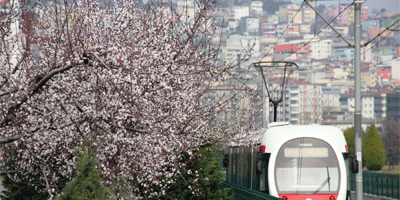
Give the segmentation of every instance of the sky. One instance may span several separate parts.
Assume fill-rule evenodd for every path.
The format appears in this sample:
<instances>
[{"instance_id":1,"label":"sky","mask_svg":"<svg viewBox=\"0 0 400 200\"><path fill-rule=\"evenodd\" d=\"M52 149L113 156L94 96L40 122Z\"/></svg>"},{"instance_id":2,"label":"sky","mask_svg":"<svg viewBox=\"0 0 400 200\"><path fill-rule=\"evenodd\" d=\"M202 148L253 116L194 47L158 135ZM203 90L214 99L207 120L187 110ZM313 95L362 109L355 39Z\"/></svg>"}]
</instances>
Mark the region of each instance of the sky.
<instances>
[{"instance_id":1,"label":"sky","mask_svg":"<svg viewBox=\"0 0 400 200\"><path fill-rule=\"evenodd\" d=\"M368 11L369 15L371 15L373 10L375 9L379 11L381 8L385 8L387 11L399 13L400 15L400 0L364 0L364 4L368 7ZM314 6L323 3L327 5L336 5L344 3L350 3L354 1L352 0L329 0L331 1L323 0L318 0L315 2L309 3ZM293 3L300 4L304 1L302 0L291 0Z\"/></svg>"}]
</instances>

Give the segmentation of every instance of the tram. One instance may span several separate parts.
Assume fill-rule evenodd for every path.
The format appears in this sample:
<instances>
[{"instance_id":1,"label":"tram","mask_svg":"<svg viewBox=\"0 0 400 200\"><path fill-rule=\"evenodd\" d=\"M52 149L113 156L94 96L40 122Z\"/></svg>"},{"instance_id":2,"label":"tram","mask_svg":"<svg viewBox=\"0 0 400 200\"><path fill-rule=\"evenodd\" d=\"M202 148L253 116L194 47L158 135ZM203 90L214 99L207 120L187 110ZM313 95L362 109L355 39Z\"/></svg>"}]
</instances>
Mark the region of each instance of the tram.
<instances>
[{"instance_id":1,"label":"tram","mask_svg":"<svg viewBox=\"0 0 400 200\"><path fill-rule=\"evenodd\" d=\"M224 164L227 168L227 181L242 185L242 186L260 191L285 200L344 200L350 198L349 185L349 154L347 144L342 131L336 127L321 125L292 125L282 122L273 122L267 128L257 134L261 135L257 145L241 145L237 143L231 143L227 146L224 160Z\"/></svg>"}]
</instances>

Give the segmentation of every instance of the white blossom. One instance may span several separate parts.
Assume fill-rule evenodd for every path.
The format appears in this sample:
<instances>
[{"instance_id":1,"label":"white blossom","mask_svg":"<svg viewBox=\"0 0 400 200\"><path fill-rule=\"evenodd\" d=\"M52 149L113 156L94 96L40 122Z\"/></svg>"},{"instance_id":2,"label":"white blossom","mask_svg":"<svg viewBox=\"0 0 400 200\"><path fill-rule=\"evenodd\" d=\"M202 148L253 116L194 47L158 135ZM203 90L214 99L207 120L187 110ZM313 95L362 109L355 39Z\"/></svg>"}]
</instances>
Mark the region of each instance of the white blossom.
<instances>
[{"instance_id":1,"label":"white blossom","mask_svg":"<svg viewBox=\"0 0 400 200\"><path fill-rule=\"evenodd\" d=\"M134 1L115 1L112 8L107 8L97 0L79 1L67 5L61 4L53 5L42 3L36 5L31 11L37 13L37 24L32 27L32 32L13 32L8 25L1 29L1 34L12 33L5 44L0 44L0 50L5 56L0 56L0 90L0 136L4 138L22 135L17 140L4 146L7 162L13 162L22 176L12 174L13 178L18 181L26 174L38 175L44 186L47 179L51 188L61 182L72 178L76 160L74 153L75 149L83 145L85 139L92 141L92 145L98 147L97 157L99 161L97 168L101 173L105 184L111 184L120 179L135 180L143 186L173 184L172 180L162 184L159 178L163 176L171 177L181 172L173 167L171 171L165 170L179 158L180 152L196 149L208 139L227 140L239 132L247 132L253 125L235 121L223 122L224 126L214 122L211 117L228 110L227 102L223 100L211 107L204 106L205 93L224 75L233 65L216 62L217 50L208 40L202 40L218 34L217 29L205 26L215 20L209 0L201 0L198 4L196 23L187 23L179 18L179 14L172 12L174 6L165 7L159 6L155 3L146 8L136 5ZM18 22L22 17L15 13L9 13L0 19L1 26ZM18 42L26 38L35 39L29 48ZM164 194L145 190L146 194L159 195ZM88 65L84 63L83 54L89 58Z\"/></svg>"}]
</instances>

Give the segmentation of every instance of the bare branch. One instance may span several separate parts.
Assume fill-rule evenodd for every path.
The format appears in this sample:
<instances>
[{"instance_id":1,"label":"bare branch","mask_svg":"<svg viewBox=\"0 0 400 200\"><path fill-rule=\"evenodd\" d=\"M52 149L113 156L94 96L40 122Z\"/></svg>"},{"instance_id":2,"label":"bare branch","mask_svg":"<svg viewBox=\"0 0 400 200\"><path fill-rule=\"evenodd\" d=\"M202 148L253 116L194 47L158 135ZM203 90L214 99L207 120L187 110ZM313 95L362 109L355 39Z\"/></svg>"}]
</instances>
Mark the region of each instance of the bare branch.
<instances>
[{"instance_id":1,"label":"bare branch","mask_svg":"<svg viewBox=\"0 0 400 200\"><path fill-rule=\"evenodd\" d=\"M0 138L0 144L5 144L13 142L20 139L22 137L19 135L13 135L15 136L3 137L5 138Z\"/></svg>"},{"instance_id":2,"label":"bare branch","mask_svg":"<svg viewBox=\"0 0 400 200\"><path fill-rule=\"evenodd\" d=\"M47 175L45 173L43 165L40 165L43 175L45 179L47 190L50 196L50 200L51 199L53 198L53 194L52 194L50 186L48 180Z\"/></svg>"}]
</instances>

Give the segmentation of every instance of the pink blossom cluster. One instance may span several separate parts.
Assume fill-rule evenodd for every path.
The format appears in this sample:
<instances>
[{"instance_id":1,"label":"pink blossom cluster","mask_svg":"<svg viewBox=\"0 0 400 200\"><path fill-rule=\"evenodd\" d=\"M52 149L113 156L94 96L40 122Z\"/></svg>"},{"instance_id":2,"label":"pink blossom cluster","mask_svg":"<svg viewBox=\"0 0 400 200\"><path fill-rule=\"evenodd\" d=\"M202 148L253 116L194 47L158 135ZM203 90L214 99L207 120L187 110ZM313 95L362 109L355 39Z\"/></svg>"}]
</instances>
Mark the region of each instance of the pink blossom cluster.
<instances>
[{"instance_id":1,"label":"pink blossom cluster","mask_svg":"<svg viewBox=\"0 0 400 200\"><path fill-rule=\"evenodd\" d=\"M55 190L62 180L71 180L76 160L74 150L83 144L84 139L91 140L98 149L99 166L105 184L111 184L122 178L136 181L143 186L150 183L165 189L171 183L158 179L163 176L173 176L177 170L168 171L165 167L173 165L183 151L196 148L207 140L225 141L240 132L246 132L254 126L246 117L222 123L213 123L211 118L229 110L228 101L221 98L212 106L205 106L205 96L215 82L220 80L233 65L216 62L218 47L211 46L210 39L218 29L212 25L215 20L212 7L213 2L202 0L196 4L196 14L191 21L183 20L173 6L165 3L148 2L146 6L138 5L132 1L114 1L108 4L102 1L86 0L68 4L64 3L43 4L38 2L24 11L36 13L29 31L20 30L23 15L11 11L0 18L0 23L10 27L18 25L15 30L2 28L2 34L6 34L0 46L0 121L0 136L8 166L8 175L17 181L27 181L25 175L37 175L52 195L60 191ZM254 116L254 111L248 111L242 116ZM32 40L30 45L24 38ZM245 92L241 95L250 95Z\"/></svg>"}]
</instances>

